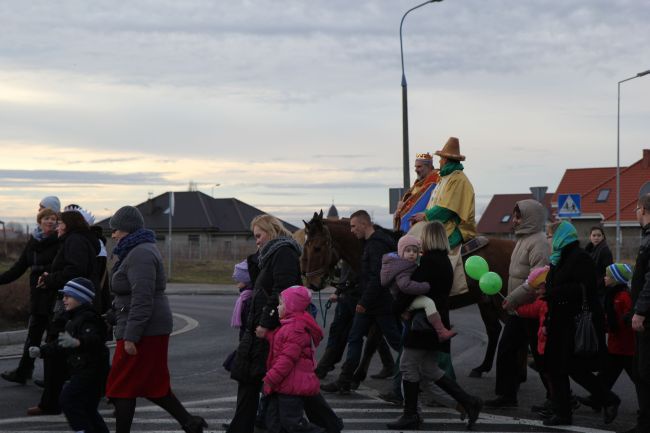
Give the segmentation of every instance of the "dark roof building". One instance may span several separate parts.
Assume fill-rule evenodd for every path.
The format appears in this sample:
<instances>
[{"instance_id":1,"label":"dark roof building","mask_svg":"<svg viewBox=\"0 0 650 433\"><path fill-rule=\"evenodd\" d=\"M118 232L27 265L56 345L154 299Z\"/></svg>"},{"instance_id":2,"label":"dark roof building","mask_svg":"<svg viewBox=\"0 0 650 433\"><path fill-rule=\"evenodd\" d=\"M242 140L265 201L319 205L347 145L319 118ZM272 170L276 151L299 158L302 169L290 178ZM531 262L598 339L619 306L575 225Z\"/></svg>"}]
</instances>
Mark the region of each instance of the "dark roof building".
<instances>
[{"instance_id":1,"label":"dark roof building","mask_svg":"<svg viewBox=\"0 0 650 433\"><path fill-rule=\"evenodd\" d=\"M250 234L250 223L255 216L266 213L261 210L245 203L235 198L213 198L199 191L187 191L183 192L174 192L174 211L172 222L174 232L208 232L226 234ZM169 215L170 193L164 193L136 206L143 215L145 222L145 227L155 231L167 231L169 226ZM285 227L292 232L296 231L298 228L286 222L282 221ZM108 218L97 223L108 231Z\"/></svg>"},{"instance_id":2,"label":"dark roof building","mask_svg":"<svg viewBox=\"0 0 650 433\"><path fill-rule=\"evenodd\" d=\"M326 218L329 219L338 220L339 218L339 214L337 209L334 204L332 204L327 213L327 214Z\"/></svg>"}]
</instances>

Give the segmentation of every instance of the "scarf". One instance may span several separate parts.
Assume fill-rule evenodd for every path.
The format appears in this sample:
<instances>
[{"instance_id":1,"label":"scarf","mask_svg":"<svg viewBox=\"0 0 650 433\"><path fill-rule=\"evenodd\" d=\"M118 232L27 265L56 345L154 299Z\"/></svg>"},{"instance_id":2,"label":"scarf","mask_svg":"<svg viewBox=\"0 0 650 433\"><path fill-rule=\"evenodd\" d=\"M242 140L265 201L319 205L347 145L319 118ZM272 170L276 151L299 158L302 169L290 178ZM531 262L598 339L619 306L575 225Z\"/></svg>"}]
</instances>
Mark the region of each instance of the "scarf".
<instances>
[{"instance_id":1,"label":"scarf","mask_svg":"<svg viewBox=\"0 0 650 433\"><path fill-rule=\"evenodd\" d=\"M118 260L113 267L113 272L117 271L120 265L123 260L133 248L142 243L155 243L155 233L149 229L141 228L134 232L129 234L120 240L113 250L113 254L117 256Z\"/></svg>"},{"instance_id":2,"label":"scarf","mask_svg":"<svg viewBox=\"0 0 650 433\"><path fill-rule=\"evenodd\" d=\"M560 261L562 249L569 244L577 241L578 239L577 232L574 226L567 221L562 221L555 232L552 239L552 253L550 257L550 261L553 265L557 265Z\"/></svg>"},{"instance_id":3,"label":"scarf","mask_svg":"<svg viewBox=\"0 0 650 433\"><path fill-rule=\"evenodd\" d=\"M236 301L231 319L231 327L239 328L242 327L241 313L245 303L252 297L253 291L251 288L246 288L241 291L239 296Z\"/></svg>"},{"instance_id":4,"label":"scarf","mask_svg":"<svg viewBox=\"0 0 650 433\"><path fill-rule=\"evenodd\" d=\"M455 171L460 170L464 170L464 169L463 165L459 162L458 161L448 160L446 164L440 169L440 176L444 177L450 174Z\"/></svg>"},{"instance_id":5,"label":"scarf","mask_svg":"<svg viewBox=\"0 0 650 433\"><path fill-rule=\"evenodd\" d=\"M303 252L300 246L293 238L286 236L281 236L267 242L259 251L259 267L260 269L264 268L267 262L272 255L280 248L284 246L288 246L292 248L300 255Z\"/></svg>"}]
</instances>

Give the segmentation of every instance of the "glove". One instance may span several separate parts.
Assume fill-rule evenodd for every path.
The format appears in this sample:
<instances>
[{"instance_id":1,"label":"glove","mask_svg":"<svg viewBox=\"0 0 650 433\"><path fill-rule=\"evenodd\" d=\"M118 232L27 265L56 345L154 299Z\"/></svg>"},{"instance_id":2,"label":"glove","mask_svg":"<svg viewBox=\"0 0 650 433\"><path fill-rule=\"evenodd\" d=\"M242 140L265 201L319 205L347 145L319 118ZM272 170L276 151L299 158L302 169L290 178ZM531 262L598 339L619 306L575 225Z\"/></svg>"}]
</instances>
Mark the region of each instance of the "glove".
<instances>
[{"instance_id":1,"label":"glove","mask_svg":"<svg viewBox=\"0 0 650 433\"><path fill-rule=\"evenodd\" d=\"M36 358L40 357L40 352L41 354L40 348L36 346L30 346L28 350L30 358Z\"/></svg>"},{"instance_id":2,"label":"glove","mask_svg":"<svg viewBox=\"0 0 650 433\"><path fill-rule=\"evenodd\" d=\"M67 332L63 333L65 334L59 335L58 340L58 344L60 347L67 348L75 348L79 346L81 342L77 339L73 337Z\"/></svg>"}]
</instances>

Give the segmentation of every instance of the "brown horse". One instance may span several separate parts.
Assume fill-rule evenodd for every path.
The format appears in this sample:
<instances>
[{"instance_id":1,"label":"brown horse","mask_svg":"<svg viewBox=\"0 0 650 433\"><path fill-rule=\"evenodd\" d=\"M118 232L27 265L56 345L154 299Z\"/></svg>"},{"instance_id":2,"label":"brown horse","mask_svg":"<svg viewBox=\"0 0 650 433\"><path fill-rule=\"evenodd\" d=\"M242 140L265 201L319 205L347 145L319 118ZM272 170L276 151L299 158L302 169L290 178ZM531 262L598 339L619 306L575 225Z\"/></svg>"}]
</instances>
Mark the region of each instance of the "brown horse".
<instances>
[{"instance_id":1,"label":"brown horse","mask_svg":"<svg viewBox=\"0 0 650 433\"><path fill-rule=\"evenodd\" d=\"M322 209L319 215L317 212L309 222L305 222L305 239L303 253L301 257L301 267L307 285L314 290L321 290L325 285L339 259L348 263L354 271L359 271L363 244L350 231L349 219L335 221L324 219ZM483 362L469 373L471 377L481 377L482 373L491 371L499 337L502 327L500 321L505 318L505 313L501 307L502 301L501 296L487 296L481 292L477 281L467 278L469 289L467 293L450 297L450 308L454 309L477 303L488 337L488 344ZM481 256L488 262L491 271L498 273L504 282L501 292L504 296L507 292L508 271L510 259L514 246L514 241L491 238L488 245L472 254Z\"/></svg>"}]
</instances>

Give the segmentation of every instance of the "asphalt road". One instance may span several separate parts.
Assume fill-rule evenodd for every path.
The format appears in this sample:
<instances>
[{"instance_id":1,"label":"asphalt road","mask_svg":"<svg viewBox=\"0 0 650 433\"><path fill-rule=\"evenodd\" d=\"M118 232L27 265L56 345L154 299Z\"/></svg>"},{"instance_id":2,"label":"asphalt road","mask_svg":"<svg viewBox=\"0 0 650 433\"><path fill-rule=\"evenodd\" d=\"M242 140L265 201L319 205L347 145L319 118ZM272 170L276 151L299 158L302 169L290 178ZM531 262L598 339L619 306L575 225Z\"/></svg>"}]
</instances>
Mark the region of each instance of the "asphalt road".
<instances>
[{"instance_id":1,"label":"asphalt road","mask_svg":"<svg viewBox=\"0 0 650 433\"><path fill-rule=\"evenodd\" d=\"M232 415L236 396L236 385L220 365L236 344L237 332L229 327L234 296L175 295L170 298L175 317L175 333L170 342L169 360L173 390L192 412L204 416L210 424L209 431L219 431L220 425ZM529 369L529 380L523 384L519 396L520 408L508 411L491 411L482 415L474 430L480 432L564 432L568 431L588 433L623 430L633 425L636 408L636 398L632 384L626 376L621 378L614 389L623 400L618 419L611 426L604 426L599 416L587 408L581 408L574 414L574 426L570 428L545 429L528 408L544 399L543 389L536 374ZM452 313L452 321L459 334L453 341L453 355L455 368L461 384L468 391L484 398L491 398L494 385L494 370L480 379L467 378L469 371L481 361L485 345L485 337L477 308L473 306ZM363 432L386 431L385 423L399 416L400 409L375 399L377 393L390 387L389 380L367 380L357 393L347 397L332 395L325 396L338 414L342 416L348 432ZM39 401L40 389L31 384L21 386L0 381L0 432L17 431L69 431L63 416L25 417L25 410ZM173 419L146 400L139 400L133 431L180 431L180 427ZM424 429L430 431L464 431L465 427L450 409L425 407L424 411L426 422ZM110 429L114 428L110 407L103 403L100 407ZM4 358L0 363L0 371L14 368L18 360ZM42 365L38 362L35 377L42 377ZM380 370L376 360L369 372ZM586 393L576 385L573 392L580 394ZM325 381L336 377L331 375Z\"/></svg>"}]
</instances>

